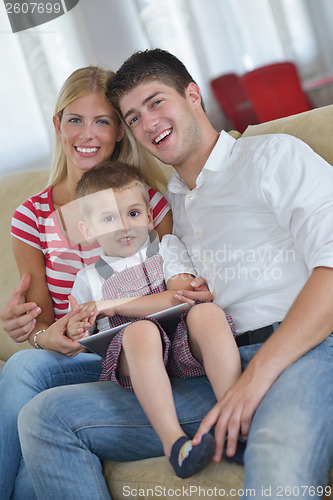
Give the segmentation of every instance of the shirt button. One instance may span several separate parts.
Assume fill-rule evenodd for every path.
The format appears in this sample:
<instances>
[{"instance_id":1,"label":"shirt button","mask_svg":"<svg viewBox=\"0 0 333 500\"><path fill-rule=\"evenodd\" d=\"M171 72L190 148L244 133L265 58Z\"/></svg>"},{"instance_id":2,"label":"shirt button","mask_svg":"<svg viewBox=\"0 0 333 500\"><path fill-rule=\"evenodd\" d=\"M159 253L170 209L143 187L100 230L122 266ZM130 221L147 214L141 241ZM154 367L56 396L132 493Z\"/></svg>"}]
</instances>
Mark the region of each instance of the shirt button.
<instances>
[{"instance_id":1,"label":"shirt button","mask_svg":"<svg viewBox=\"0 0 333 500\"><path fill-rule=\"evenodd\" d=\"M191 194L189 194L188 197L189 200L193 200L193 195Z\"/></svg>"},{"instance_id":2,"label":"shirt button","mask_svg":"<svg viewBox=\"0 0 333 500\"><path fill-rule=\"evenodd\" d=\"M198 229L195 233L195 236L198 237L200 236L200 232Z\"/></svg>"}]
</instances>

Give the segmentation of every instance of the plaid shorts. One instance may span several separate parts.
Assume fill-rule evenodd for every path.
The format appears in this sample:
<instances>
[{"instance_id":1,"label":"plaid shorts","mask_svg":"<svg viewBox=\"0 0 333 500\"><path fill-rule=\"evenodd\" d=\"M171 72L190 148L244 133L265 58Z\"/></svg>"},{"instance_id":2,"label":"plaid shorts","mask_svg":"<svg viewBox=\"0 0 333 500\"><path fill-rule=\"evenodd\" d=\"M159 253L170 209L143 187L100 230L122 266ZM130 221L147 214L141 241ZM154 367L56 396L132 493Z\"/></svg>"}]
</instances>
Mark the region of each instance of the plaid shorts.
<instances>
[{"instance_id":1,"label":"plaid shorts","mask_svg":"<svg viewBox=\"0 0 333 500\"><path fill-rule=\"evenodd\" d=\"M191 378L206 375L202 361L197 359L192 355L189 344L188 331L186 320L188 312L183 313L174 335L171 340L158 321L148 318L144 319L154 323L159 330L163 347L163 362L169 376L174 376L182 378ZM106 357L102 362L102 373L99 381L111 380L125 390L130 391L134 391L129 377L119 377L119 360L122 348L122 340L126 326L112 338L109 346ZM226 312L225 315L234 336L235 334L233 323L231 318ZM133 322L142 320L141 319L133 320Z\"/></svg>"}]
</instances>

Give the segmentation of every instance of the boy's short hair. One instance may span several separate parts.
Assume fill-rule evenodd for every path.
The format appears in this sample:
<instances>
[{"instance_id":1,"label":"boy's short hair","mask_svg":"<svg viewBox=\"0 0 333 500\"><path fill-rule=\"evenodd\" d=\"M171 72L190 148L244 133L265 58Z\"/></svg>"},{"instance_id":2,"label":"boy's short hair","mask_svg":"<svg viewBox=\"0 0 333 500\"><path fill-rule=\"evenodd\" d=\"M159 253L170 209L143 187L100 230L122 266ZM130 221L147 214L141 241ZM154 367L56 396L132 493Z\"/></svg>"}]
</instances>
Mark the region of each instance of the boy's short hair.
<instances>
[{"instance_id":1,"label":"boy's short hair","mask_svg":"<svg viewBox=\"0 0 333 500\"><path fill-rule=\"evenodd\" d=\"M76 198L78 199L80 211L83 217L89 215L89 206L88 195L107 189L112 189L116 191L121 191L130 188L135 187L139 188L143 195L144 200L148 209L150 200L149 199L148 187L143 177L137 168L122 162L115 160L106 160L95 167L85 172L78 183L76 189Z\"/></svg>"},{"instance_id":2,"label":"boy's short hair","mask_svg":"<svg viewBox=\"0 0 333 500\"><path fill-rule=\"evenodd\" d=\"M161 49L154 49L136 52L126 60L118 70L114 78L109 84L106 94L112 105L121 117L119 102L122 96L140 84L146 81L157 80L175 89L181 95L185 98L185 91L188 85L192 82L196 83L183 63L177 57L166 51ZM204 110L204 105L202 100L202 106Z\"/></svg>"}]
</instances>

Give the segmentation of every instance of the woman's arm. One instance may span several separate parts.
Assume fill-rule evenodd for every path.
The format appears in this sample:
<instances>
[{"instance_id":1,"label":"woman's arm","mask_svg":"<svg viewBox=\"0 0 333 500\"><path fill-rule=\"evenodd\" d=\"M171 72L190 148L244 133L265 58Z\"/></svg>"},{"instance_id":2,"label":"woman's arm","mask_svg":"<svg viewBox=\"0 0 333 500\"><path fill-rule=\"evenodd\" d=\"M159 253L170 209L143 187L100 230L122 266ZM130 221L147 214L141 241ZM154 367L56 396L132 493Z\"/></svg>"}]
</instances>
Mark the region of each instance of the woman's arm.
<instances>
[{"instance_id":1,"label":"woman's arm","mask_svg":"<svg viewBox=\"0 0 333 500\"><path fill-rule=\"evenodd\" d=\"M45 260L42 252L34 247L22 241L17 238L13 237L13 248L19 271L21 276L27 273L31 276L30 284L25 293L26 298L28 302L33 300L41 310L34 327L30 332L28 340L33 347L36 347L34 341L34 334L41 330L46 330L38 334L38 345L43 348L56 351L68 355L74 355L84 350L83 346L69 339L65 335L67 322L70 316L66 315L61 321L55 321L52 299L49 292L46 280L45 267Z\"/></svg>"},{"instance_id":2,"label":"woman's arm","mask_svg":"<svg viewBox=\"0 0 333 500\"><path fill-rule=\"evenodd\" d=\"M52 300L46 283L45 266L45 260L42 251L22 241L13 236L12 240L14 253L20 275L22 276L27 273L30 275L30 284L25 294L27 302L35 302L40 307L41 311L34 330L45 328L51 325L55 320Z\"/></svg>"},{"instance_id":3,"label":"woman's arm","mask_svg":"<svg viewBox=\"0 0 333 500\"><path fill-rule=\"evenodd\" d=\"M30 284L31 279L30 274L26 273L22 276L21 283L15 288L7 302L0 313L0 319L3 328L14 341L20 343L28 340L31 333L34 329L36 324L36 317L40 314L41 310L35 302L26 302L25 296Z\"/></svg>"},{"instance_id":4,"label":"woman's arm","mask_svg":"<svg viewBox=\"0 0 333 500\"><path fill-rule=\"evenodd\" d=\"M150 204L152 208L153 212L154 227L158 234L161 241L164 235L172 233L173 226L172 213L171 209L167 201L164 197L160 192L153 188L149 187L149 192Z\"/></svg>"},{"instance_id":5,"label":"woman's arm","mask_svg":"<svg viewBox=\"0 0 333 500\"><path fill-rule=\"evenodd\" d=\"M169 210L162 220L158 225L156 228L160 241L164 235L168 234L172 234L173 224L172 212Z\"/></svg>"}]
</instances>

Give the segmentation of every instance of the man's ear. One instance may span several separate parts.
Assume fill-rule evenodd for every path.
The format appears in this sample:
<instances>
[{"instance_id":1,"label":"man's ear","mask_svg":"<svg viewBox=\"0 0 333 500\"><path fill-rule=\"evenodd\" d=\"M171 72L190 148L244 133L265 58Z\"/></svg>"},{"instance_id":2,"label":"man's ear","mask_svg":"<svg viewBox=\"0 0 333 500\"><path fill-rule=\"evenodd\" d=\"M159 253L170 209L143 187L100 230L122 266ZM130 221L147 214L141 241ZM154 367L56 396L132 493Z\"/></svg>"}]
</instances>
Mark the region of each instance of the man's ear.
<instances>
[{"instance_id":1,"label":"man's ear","mask_svg":"<svg viewBox=\"0 0 333 500\"><path fill-rule=\"evenodd\" d=\"M87 223L83 221L80 221L78 225L80 231L86 241L92 243L95 239Z\"/></svg>"},{"instance_id":2,"label":"man's ear","mask_svg":"<svg viewBox=\"0 0 333 500\"><path fill-rule=\"evenodd\" d=\"M59 115L57 115L57 114L53 116L53 122L56 133L59 136L57 137L61 137L61 124L60 120Z\"/></svg>"},{"instance_id":3,"label":"man's ear","mask_svg":"<svg viewBox=\"0 0 333 500\"><path fill-rule=\"evenodd\" d=\"M199 88L197 84L193 82L190 82L187 87L185 91L185 95L196 108L201 106L201 93Z\"/></svg>"}]
</instances>

